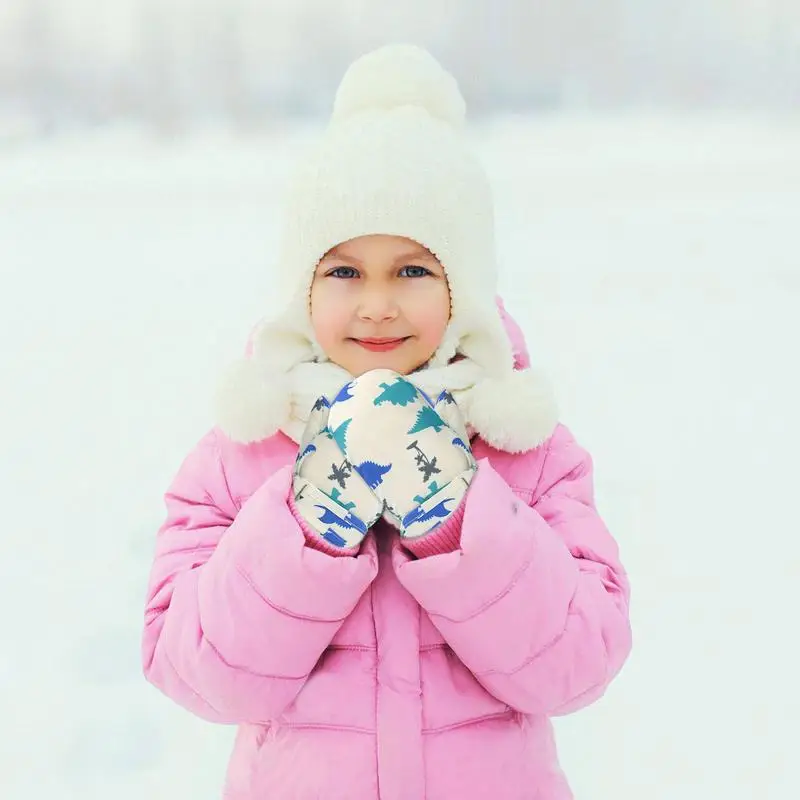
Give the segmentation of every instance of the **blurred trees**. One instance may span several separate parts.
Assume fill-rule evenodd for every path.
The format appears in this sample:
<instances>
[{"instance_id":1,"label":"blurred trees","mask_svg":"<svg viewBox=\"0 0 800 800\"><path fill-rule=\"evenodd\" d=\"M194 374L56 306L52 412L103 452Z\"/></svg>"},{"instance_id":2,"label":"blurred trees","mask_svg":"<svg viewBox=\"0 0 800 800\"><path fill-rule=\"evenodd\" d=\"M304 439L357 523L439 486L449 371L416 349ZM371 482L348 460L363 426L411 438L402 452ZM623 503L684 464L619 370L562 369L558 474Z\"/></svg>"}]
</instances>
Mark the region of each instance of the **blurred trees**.
<instances>
[{"instance_id":1,"label":"blurred trees","mask_svg":"<svg viewBox=\"0 0 800 800\"><path fill-rule=\"evenodd\" d=\"M765 105L796 108L800 103L800 4L795 0L701 0L689 5L660 0L605 0L601 4L577 0L407 0L403 3L378 3L373 0L193 0L12 0L4 0L0 9L0 124L14 114L32 119L40 129L124 118L143 120L167 132L207 119L221 119L243 129L290 116L326 114L341 73L355 56L388 41L413 41L431 49L460 80L472 114L540 108L633 105Z\"/></svg>"}]
</instances>

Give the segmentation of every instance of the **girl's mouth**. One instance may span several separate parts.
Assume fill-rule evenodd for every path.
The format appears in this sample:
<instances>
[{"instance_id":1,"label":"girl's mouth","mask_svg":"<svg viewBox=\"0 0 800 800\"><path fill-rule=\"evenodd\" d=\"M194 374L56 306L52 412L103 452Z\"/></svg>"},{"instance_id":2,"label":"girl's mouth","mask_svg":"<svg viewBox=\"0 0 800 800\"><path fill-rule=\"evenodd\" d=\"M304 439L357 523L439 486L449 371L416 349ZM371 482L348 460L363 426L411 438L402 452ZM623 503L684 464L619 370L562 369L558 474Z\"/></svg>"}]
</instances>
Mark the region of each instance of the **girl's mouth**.
<instances>
[{"instance_id":1,"label":"girl's mouth","mask_svg":"<svg viewBox=\"0 0 800 800\"><path fill-rule=\"evenodd\" d=\"M394 349L406 341L409 337L389 339L370 338L362 339L353 339L353 341L367 350L380 352Z\"/></svg>"}]
</instances>

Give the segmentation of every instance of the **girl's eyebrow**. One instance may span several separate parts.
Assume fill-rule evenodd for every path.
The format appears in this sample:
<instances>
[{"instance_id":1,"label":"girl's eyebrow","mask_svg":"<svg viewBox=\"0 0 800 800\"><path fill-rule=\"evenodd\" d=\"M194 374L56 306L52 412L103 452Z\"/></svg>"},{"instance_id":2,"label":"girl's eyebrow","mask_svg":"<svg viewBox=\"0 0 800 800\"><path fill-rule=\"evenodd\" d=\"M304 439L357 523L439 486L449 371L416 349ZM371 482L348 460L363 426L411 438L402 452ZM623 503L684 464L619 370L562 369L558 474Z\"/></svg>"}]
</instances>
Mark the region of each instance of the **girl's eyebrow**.
<instances>
[{"instance_id":1,"label":"girl's eyebrow","mask_svg":"<svg viewBox=\"0 0 800 800\"><path fill-rule=\"evenodd\" d=\"M394 265L402 261L408 261L422 257L435 259L435 256L427 250L422 248L417 248L417 249L399 256L394 261Z\"/></svg>"},{"instance_id":2,"label":"girl's eyebrow","mask_svg":"<svg viewBox=\"0 0 800 800\"><path fill-rule=\"evenodd\" d=\"M437 258L425 248L418 248L398 256L392 261L395 265L400 262L407 261L422 257L435 260ZM333 259L337 259L362 265L363 262L358 258L352 255L340 252L337 248L333 248L323 257L322 261Z\"/></svg>"},{"instance_id":3,"label":"girl's eyebrow","mask_svg":"<svg viewBox=\"0 0 800 800\"><path fill-rule=\"evenodd\" d=\"M338 251L337 248L333 248L324 256L322 260L331 259L336 258L341 260L353 262L358 264L362 264L361 260L354 256L350 255L344 254Z\"/></svg>"}]
</instances>

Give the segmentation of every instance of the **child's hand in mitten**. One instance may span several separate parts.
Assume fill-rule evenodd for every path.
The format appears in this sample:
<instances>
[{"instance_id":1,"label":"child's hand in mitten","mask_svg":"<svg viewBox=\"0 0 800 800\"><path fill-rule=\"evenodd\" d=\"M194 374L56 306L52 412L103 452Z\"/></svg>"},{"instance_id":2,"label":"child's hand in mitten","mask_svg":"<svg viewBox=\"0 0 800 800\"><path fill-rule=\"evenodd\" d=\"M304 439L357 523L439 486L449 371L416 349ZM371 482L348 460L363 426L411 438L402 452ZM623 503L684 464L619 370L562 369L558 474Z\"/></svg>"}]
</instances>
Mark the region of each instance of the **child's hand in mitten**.
<instances>
[{"instance_id":1,"label":"child's hand in mitten","mask_svg":"<svg viewBox=\"0 0 800 800\"><path fill-rule=\"evenodd\" d=\"M363 374L345 387L330 406L329 426L338 431L337 443L353 467L386 505L384 518L400 530L403 537L410 538L421 536L437 527L458 507L468 489L476 468L462 417L451 395L444 391L434 404L405 377L389 369L376 369Z\"/></svg>"},{"instance_id":2,"label":"child's hand in mitten","mask_svg":"<svg viewBox=\"0 0 800 800\"><path fill-rule=\"evenodd\" d=\"M337 445L333 433L328 427L330 403L323 395L316 402L306 425L294 467L293 489L295 507L310 527L331 545L342 548L352 547L360 543L369 528L377 521L383 510L383 501L376 496L354 470Z\"/></svg>"}]
</instances>

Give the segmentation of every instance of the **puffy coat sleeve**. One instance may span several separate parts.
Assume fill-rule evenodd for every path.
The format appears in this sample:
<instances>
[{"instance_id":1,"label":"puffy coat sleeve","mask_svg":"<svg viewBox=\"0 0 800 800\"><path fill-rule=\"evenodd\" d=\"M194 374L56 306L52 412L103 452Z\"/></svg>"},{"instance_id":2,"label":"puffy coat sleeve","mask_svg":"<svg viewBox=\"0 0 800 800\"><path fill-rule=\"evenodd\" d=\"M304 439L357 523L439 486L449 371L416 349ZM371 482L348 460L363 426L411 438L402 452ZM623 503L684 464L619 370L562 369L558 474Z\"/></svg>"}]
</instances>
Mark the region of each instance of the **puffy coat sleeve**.
<instances>
[{"instance_id":1,"label":"puffy coat sleeve","mask_svg":"<svg viewBox=\"0 0 800 800\"><path fill-rule=\"evenodd\" d=\"M395 567L400 581L420 603L453 650L486 689L503 702L524 713L555 716L571 713L599 699L630 653L629 582L618 556L618 547L595 509L591 459L563 425L558 427L548 442L537 501L531 505L521 502L486 459L481 459L463 506L459 549L409 561L395 550Z\"/></svg>"},{"instance_id":2,"label":"puffy coat sleeve","mask_svg":"<svg viewBox=\"0 0 800 800\"><path fill-rule=\"evenodd\" d=\"M377 573L375 548L364 547L362 554L337 558L307 546L302 530L287 505L291 484L291 465L277 471L258 488L237 513L228 492L216 438L212 430L185 459L166 494L167 518L158 532L147 597L142 646L143 667L146 678L176 702L205 719L223 723L265 723L281 714L299 693L323 651Z\"/></svg>"}]
</instances>

